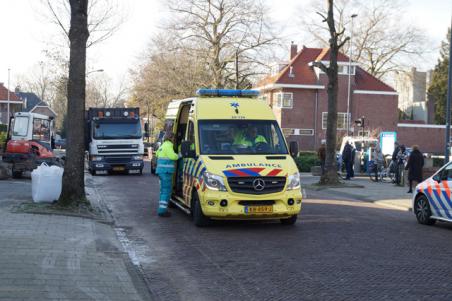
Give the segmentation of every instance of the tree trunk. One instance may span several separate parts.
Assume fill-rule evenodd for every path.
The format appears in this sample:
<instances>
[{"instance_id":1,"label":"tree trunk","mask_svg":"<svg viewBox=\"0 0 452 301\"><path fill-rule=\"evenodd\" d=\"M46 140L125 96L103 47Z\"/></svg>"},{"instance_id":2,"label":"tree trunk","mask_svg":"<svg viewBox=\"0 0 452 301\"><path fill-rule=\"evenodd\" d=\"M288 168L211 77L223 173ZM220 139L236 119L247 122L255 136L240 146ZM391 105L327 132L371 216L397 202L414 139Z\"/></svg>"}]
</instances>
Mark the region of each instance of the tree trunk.
<instances>
[{"instance_id":1,"label":"tree trunk","mask_svg":"<svg viewBox=\"0 0 452 301\"><path fill-rule=\"evenodd\" d=\"M333 0L328 0L328 10L327 21L330 32L330 64L327 69L328 81L328 86L327 90L328 96L328 112L327 119L326 144L325 171L320 180L320 184L336 184L339 182L337 172L336 152L337 126L337 103L338 89L337 58L340 46L338 44L338 34L335 29L334 18L333 12L334 8Z\"/></svg>"},{"instance_id":2,"label":"tree trunk","mask_svg":"<svg viewBox=\"0 0 452 301\"><path fill-rule=\"evenodd\" d=\"M69 36L70 48L69 77L67 87L68 91L67 130L67 149L62 192L59 202L65 205L76 205L80 202L85 201L84 172L84 154L85 150L84 141L84 134L85 88L86 66L86 45L89 34L87 21L88 17L87 14L88 0L70 0L71 16Z\"/></svg>"}]
</instances>

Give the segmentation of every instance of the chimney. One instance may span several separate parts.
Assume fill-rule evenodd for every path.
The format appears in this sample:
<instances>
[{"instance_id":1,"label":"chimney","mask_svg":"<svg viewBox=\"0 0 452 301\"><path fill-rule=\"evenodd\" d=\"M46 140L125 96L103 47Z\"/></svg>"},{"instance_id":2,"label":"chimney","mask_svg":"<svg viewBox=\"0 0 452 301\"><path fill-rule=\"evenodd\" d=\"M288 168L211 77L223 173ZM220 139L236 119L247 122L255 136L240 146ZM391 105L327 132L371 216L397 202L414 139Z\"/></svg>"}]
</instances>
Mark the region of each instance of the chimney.
<instances>
[{"instance_id":1,"label":"chimney","mask_svg":"<svg viewBox=\"0 0 452 301\"><path fill-rule=\"evenodd\" d=\"M292 40L290 50L290 60L291 60L296 56L298 51L297 50L297 46Z\"/></svg>"}]
</instances>

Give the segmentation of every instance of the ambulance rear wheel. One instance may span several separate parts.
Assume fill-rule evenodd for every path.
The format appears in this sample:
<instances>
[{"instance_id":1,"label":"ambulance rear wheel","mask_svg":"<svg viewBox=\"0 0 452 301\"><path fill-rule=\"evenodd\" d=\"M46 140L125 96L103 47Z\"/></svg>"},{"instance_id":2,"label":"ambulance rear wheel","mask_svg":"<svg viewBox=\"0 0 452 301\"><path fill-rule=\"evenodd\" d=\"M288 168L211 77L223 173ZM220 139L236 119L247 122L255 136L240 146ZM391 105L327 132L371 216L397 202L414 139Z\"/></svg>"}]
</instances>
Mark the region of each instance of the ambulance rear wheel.
<instances>
[{"instance_id":1,"label":"ambulance rear wheel","mask_svg":"<svg viewBox=\"0 0 452 301\"><path fill-rule=\"evenodd\" d=\"M201 227L205 227L209 225L210 223L210 219L203 214L202 210L198 195L195 191L193 194L192 201L192 208L193 220L196 226Z\"/></svg>"},{"instance_id":2,"label":"ambulance rear wheel","mask_svg":"<svg viewBox=\"0 0 452 301\"><path fill-rule=\"evenodd\" d=\"M296 223L298 215L294 215L289 218L284 219L280 219L281 223L281 224L286 225L294 225Z\"/></svg>"},{"instance_id":3,"label":"ambulance rear wheel","mask_svg":"<svg viewBox=\"0 0 452 301\"><path fill-rule=\"evenodd\" d=\"M436 220L431 218L431 214L432 216L430 205L426 196L424 195L420 195L416 200L414 206L414 212L419 223L425 225L431 225L435 224Z\"/></svg>"}]
</instances>

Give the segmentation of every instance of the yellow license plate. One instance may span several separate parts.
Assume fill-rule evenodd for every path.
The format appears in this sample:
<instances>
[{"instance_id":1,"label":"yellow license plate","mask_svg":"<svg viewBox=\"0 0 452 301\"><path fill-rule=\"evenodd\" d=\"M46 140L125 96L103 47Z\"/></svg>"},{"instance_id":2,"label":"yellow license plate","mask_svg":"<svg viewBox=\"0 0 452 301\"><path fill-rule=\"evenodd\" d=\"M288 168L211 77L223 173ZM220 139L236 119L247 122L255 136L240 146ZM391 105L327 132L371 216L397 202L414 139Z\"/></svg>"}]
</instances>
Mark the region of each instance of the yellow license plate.
<instances>
[{"instance_id":1,"label":"yellow license plate","mask_svg":"<svg viewBox=\"0 0 452 301\"><path fill-rule=\"evenodd\" d=\"M245 209L245 213L253 214L254 213L273 213L273 206L247 206Z\"/></svg>"},{"instance_id":2,"label":"yellow license plate","mask_svg":"<svg viewBox=\"0 0 452 301\"><path fill-rule=\"evenodd\" d=\"M113 171L124 171L125 169L125 167L121 166L115 166L117 167L113 167Z\"/></svg>"}]
</instances>

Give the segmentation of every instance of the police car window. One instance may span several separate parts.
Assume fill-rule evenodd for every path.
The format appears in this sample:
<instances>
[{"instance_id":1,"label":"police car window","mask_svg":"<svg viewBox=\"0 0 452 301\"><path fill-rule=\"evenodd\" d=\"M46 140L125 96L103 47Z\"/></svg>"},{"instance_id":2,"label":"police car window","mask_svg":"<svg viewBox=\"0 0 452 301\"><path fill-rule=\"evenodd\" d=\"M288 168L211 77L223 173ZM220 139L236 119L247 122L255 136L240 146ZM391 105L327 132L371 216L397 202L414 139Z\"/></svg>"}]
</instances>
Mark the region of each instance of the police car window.
<instances>
[{"instance_id":1,"label":"police car window","mask_svg":"<svg viewBox=\"0 0 452 301\"><path fill-rule=\"evenodd\" d=\"M287 154L287 150L285 144L281 143L283 140L281 131L277 125L276 121L254 121L232 120L201 120L199 123L199 133L201 154Z\"/></svg>"},{"instance_id":2,"label":"police car window","mask_svg":"<svg viewBox=\"0 0 452 301\"><path fill-rule=\"evenodd\" d=\"M442 170L441 174L441 178L442 180L446 180L451 181L452 179L452 163L450 164L449 164Z\"/></svg>"}]
</instances>

